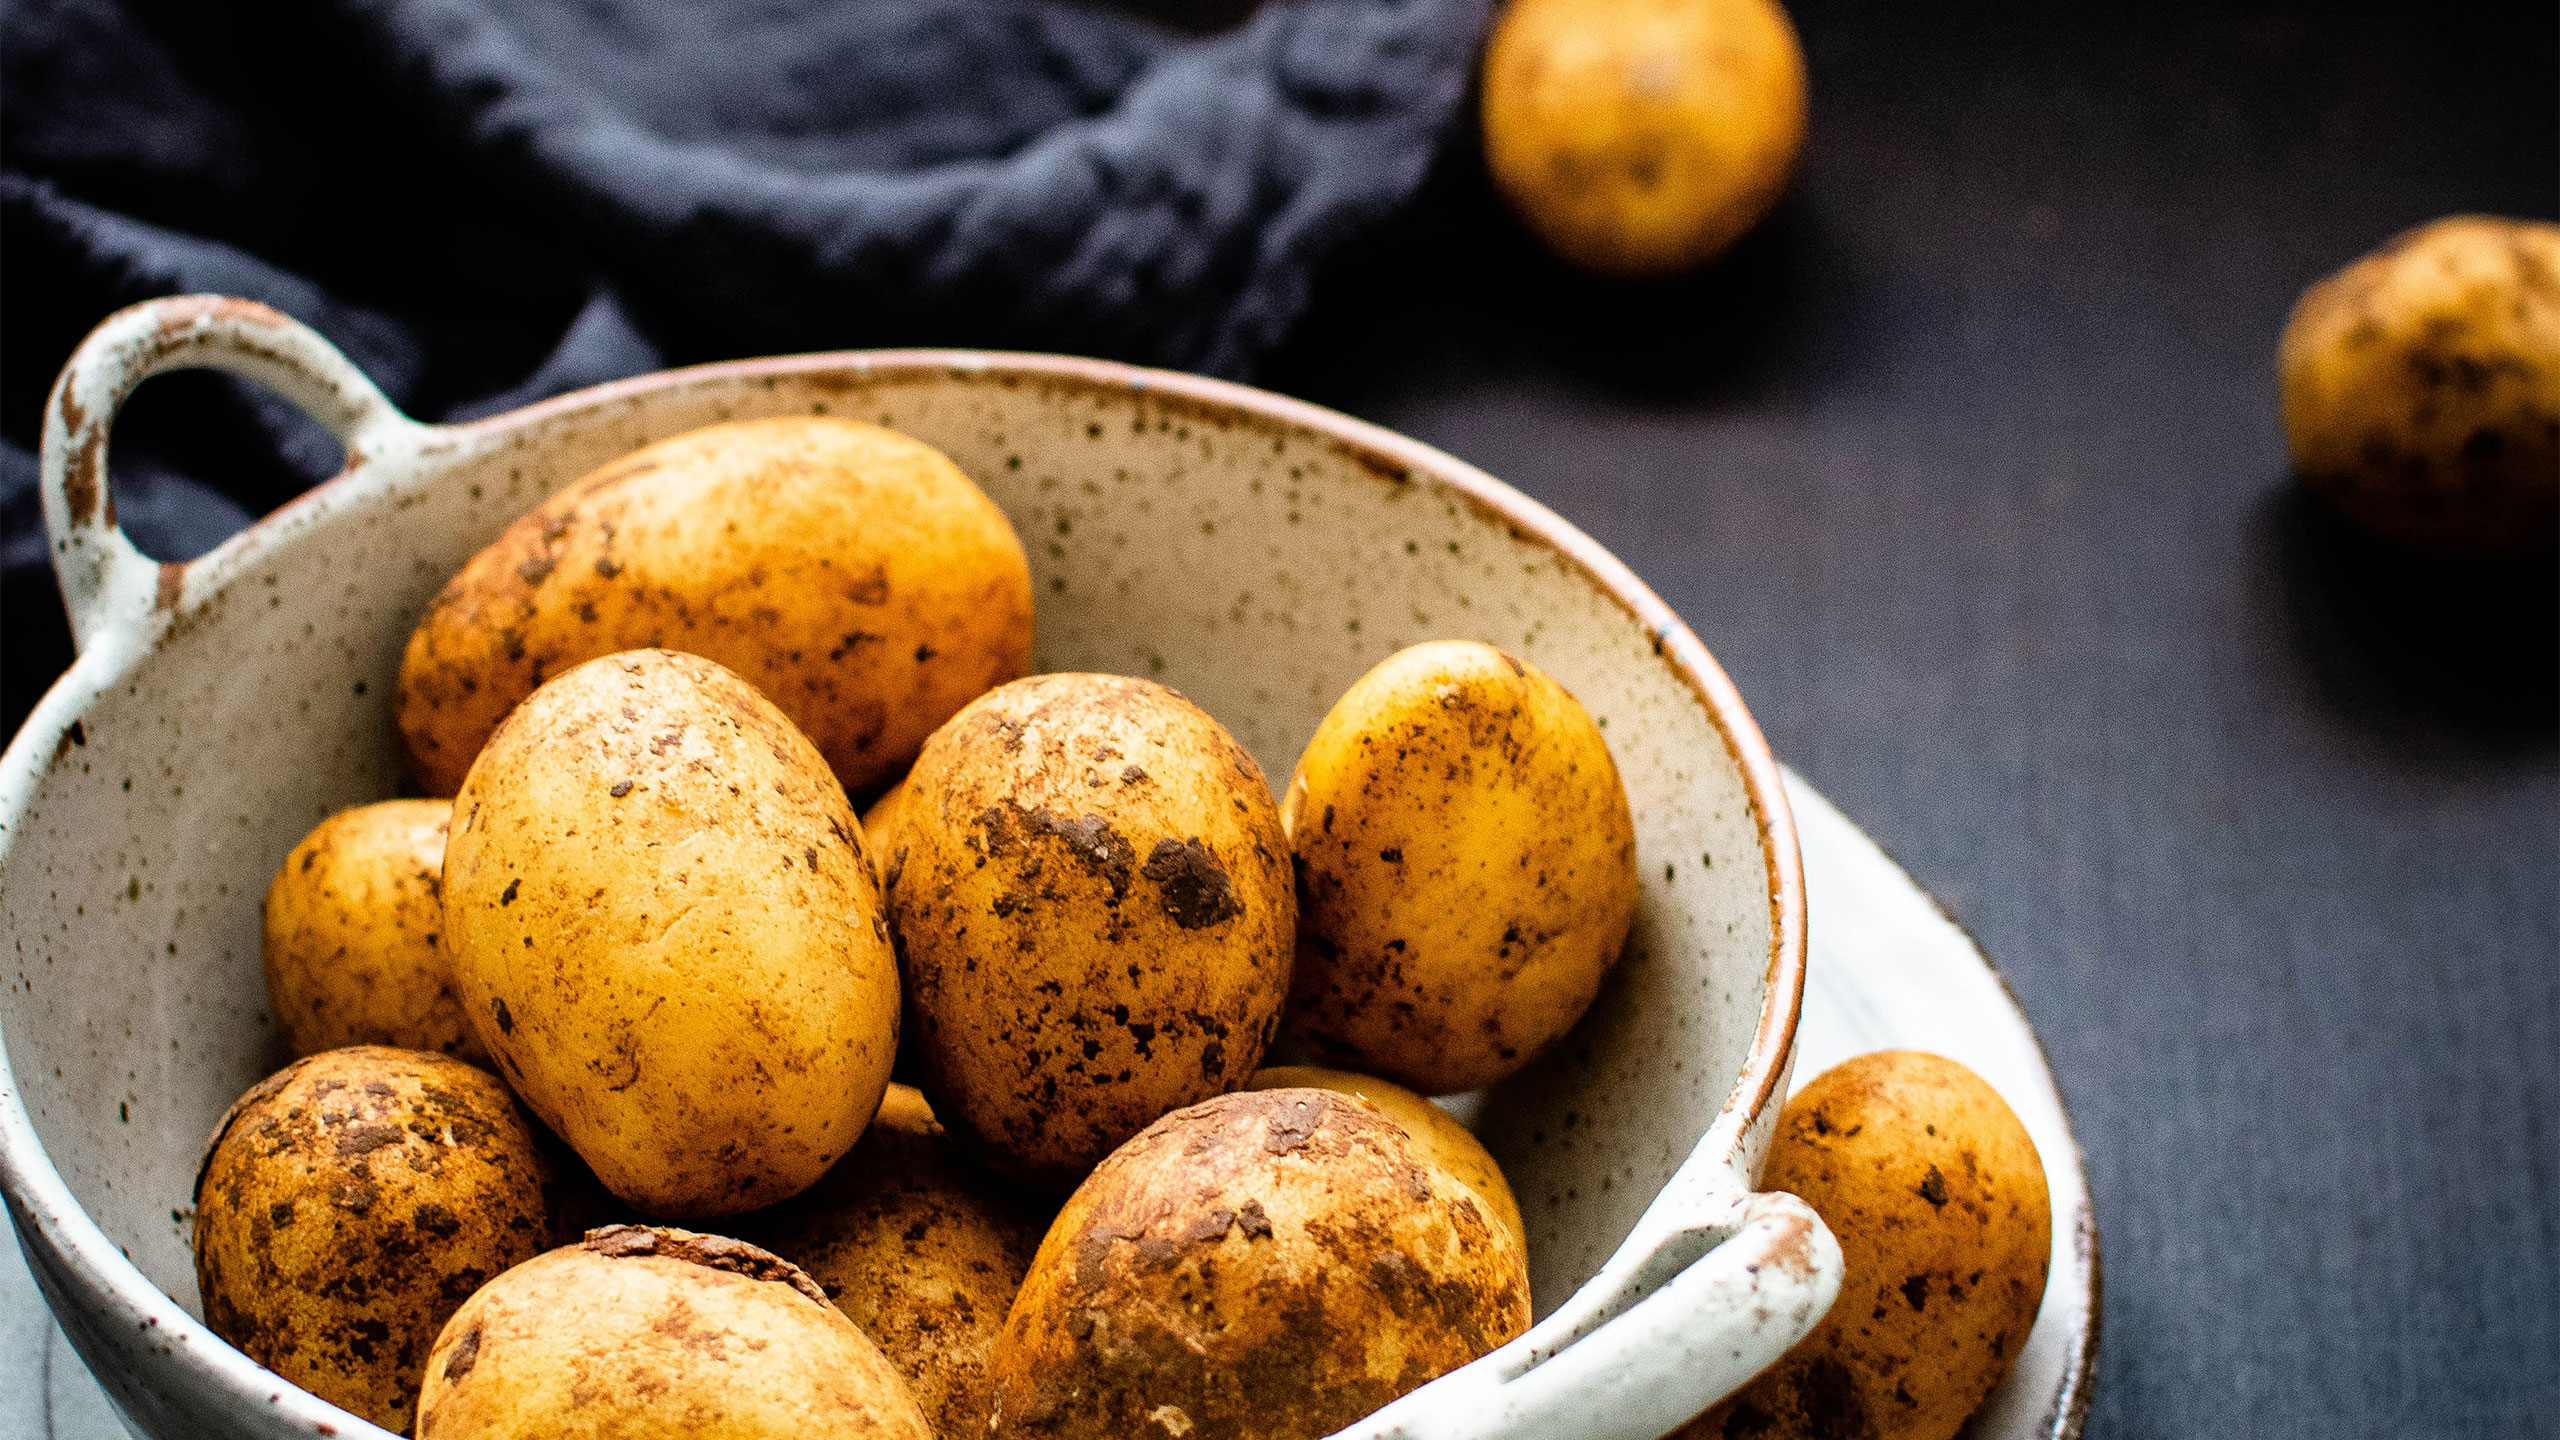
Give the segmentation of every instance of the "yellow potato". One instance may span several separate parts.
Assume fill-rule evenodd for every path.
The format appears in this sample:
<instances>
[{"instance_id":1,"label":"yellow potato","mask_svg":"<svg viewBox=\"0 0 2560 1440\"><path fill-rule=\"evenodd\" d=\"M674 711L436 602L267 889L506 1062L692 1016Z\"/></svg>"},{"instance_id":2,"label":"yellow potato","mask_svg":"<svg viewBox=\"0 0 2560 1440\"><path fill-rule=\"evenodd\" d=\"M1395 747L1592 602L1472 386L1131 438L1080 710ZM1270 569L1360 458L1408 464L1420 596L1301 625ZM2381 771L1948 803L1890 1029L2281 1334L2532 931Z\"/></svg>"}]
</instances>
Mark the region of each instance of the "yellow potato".
<instances>
[{"instance_id":1,"label":"yellow potato","mask_svg":"<svg viewBox=\"0 0 2560 1440\"><path fill-rule=\"evenodd\" d=\"M417 1409L418 1440L548 1440L570 1436L618 1440L795 1440L826 1435L931 1440L932 1432L889 1361L795 1266L741 1241L673 1229L615 1225L520 1265L472 1295L438 1337Z\"/></svg>"},{"instance_id":2,"label":"yellow potato","mask_svg":"<svg viewBox=\"0 0 2560 1440\"><path fill-rule=\"evenodd\" d=\"M1309 742L1281 807L1299 869L1300 933L1288 1032L1318 1057L1435 1095L1469 1090L1515 1073L1570 1029L1596 996L1630 929L1638 890L1631 808L1599 728L1574 698L1541 672L1479 642L1443 641L1414 646L1384 661L1345 692Z\"/></svg>"},{"instance_id":3,"label":"yellow potato","mask_svg":"<svg viewBox=\"0 0 2560 1440\"><path fill-rule=\"evenodd\" d=\"M444 874L448 938L458 989L480 1037L528 1105L581 1155L613 1193L652 1216L738 1214L805 1189L850 1148L880 1101L895 1051L900 990L874 878L850 806L816 750L775 707L734 674L697 655L632 651L575 667L526 700L491 739L458 796Z\"/></svg>"},{"instance_id":4,"label":"yellow potato","mask_svg":"<svg viewBox=\"0 0 2560 1440\"><path fill-rule=\"evenodd\" d=\"M515 523L448 583L408 642L396 708L410 769L431 794L452 794L498 721L547 679L584 660L639 647L670 647L715 658L757 686L815 742L845 787L860 795L895 774L932 730L974 696L1028 668L1033 614L1027 560L1007 520L969 478L933 447L878 427L819 417L784 417L711 426L662 441L576 481Z\"/></svg>"},{"instance_id":5,"label":"yellow potato","mask_svg":"<svg viewBox=\"0 0 2560 1440\"><path fill-rule=\"evenodd\" d=\"M441 867L451 804L441 800L394 800L349 809L326 819L293 849L271 883L262 909L263 955L270 1007L288 1049L298 1057L355 1044L376 1044L451 1054L482 1065L489 1060L461 1010L442 943Z\"/></svg>"},{"instance_id":6,"label":"yellow potato","mask_svg":"<svg viewBox=\"0 0 2560 1440\"><path fill-rule=\"evenodd\" d=\"M1761 1188L1795 1193L1816 1208L1841 1245L1846 1274L1836 1303L1812 1333L1748 1387L1680 1432L1684 1440L1801 1440L1851 1433L1886 1440L1950 1440L2015 1360L2026 1341L2043 1297L2051 1244L2050 1198L2033 1140L1997 1093L1969 1069L1942 1057L1913 1050L1859 1056L1817 1077L1785 1106L1761 1179Z\"/></svg>"},{"instance_id":7,"label":"yellow potato","mask_svg":"<svg viewBox=\"0 0 2560 1440\"><path fill-rule=\"evenodd\" d=\"M897 807L907 789L902 778L878 796L860 818L866 846L885 891L895 873L897 862L896 837Z\"/></svg>"},{"instance_id":8,"label":"yellow potato","mask_svg":"<svg viewBox=\"0 0 2560 1440\"><path fill-rule=\"evenodd\" d=\"M1776 0L1516 0L1497 22L1487 49L1481 102L1486 160L1495 182L1532 231L1563 258L1595 273L1629 277L1673 274L1705 263L1752 227L1782 194L1803 142L1806 119L1806 71L1795 31Z\"/></svg>"},{"instance_id":9,"label":"yellow potato","mask_svg":"<svg viewBox=\"0 0 2560 1440\"><path fill-rule=\"evenodd\" d=\"M1121 676L1062 674L1019 680L976 700L929 740L904 786L889 902L908 993L920 1083L941 1122L1002 1172L1062 1190L1160 1114L1242 1084L1269 1045L1288 983L1294 914L1285 838L1266 781L1252 758L1210 717L1166 687Z\"/></svg>"},{"instance_id":10,"label":"yellow potato","mask_svg":"<svg viewBox=\"0 0 2560 1440\"><path fill-rule=\"evenodd\" d=\"M880 794L860 816L866 850L881 888L884 904L903 857L897 841L898 806L907 789L904 776ZM918 1072L913 1043L915 1024L903 1009L900 1035L905 1039L892 1073L898 1081L912 1081Z\"/></svg>"},{"instance_id":11,"label":"yellow potato","mask_svg":"<svg viewBox=\"0 0 2560 1440\"><path fill-rule=\"evenodd\" d=\"M2548 549L2560 538L2560 225L2465 215L2422 226L2306 291L2285 330L2278 355L2284 423L2301 481L2357 524L2389 540L2445 551L2508 552Z\"/></svg>"},{"instance_id":12,"label":"yellow potato","mask_svg":"<svg viewBox=\"0 0 2560 1440\"><path fill-rule=\"evenodd\" d=\"M1355 1099L1325 1089L1300 1088L1229 1094L1164 1117L1102 1163L1075 1193L1044 1239L996 1349L997 1408L992 1434L1077 1440L1194 1434L1232 1440L1315 1440L1517 1337L1531 1316L1524 1254L1472 1189L1423 1157L1405 1130Z\"/></svg>"},{"instance_id":13,"label":"yellow potato","mask_svg":"<svg viewBox=\"0 0 2560 1440\"><path fill-rule=\"evenodd\" d=\"M494 1076L446 1056L364 1045L306 1057L251 1089L222 1119L197 1180L194 1232L198 1281L206 1324L240 1350L294 1384L388 1429L405 1430L430 1348L449 1314L484 1282L555 1243L553 1206L562 1181L535 1129Z\"/></svg>"},{"instance_id":14,"label":"yellow potato","mask_svg":"<svg viewBox=\"0 0 2560 1440\"><path fill-rule=\"evenodd\" d=\"M1513 1191L1491 1154L1456 1118L1426 1098L1393 1083L1350 1072L1309 1066L1280 1066L1258 1070L1248 1083L1248 1089L1319 1088L1357 1096L1405 1129L1423 1156L1472 1188L1486 1204L1491 1215L1527 1250L1525 1225Z\"/></svg>"},{"instance_id":15,"label":"yellow potato","mask_svg":"<svg viewBox=\"0 0 2560 1440\"><path fill-rule=\"evenodd\" d=\"M853 1151L811 1190L751 1222L745 1237L800 1266L892 1362L941 1440L977 1440L985 1435L992 1396L988 1372L994 1343L1045 1228L1048 1215L960 1156L915 1088L892 1084L878 1114Z\"/></svg>"}]
</instances>

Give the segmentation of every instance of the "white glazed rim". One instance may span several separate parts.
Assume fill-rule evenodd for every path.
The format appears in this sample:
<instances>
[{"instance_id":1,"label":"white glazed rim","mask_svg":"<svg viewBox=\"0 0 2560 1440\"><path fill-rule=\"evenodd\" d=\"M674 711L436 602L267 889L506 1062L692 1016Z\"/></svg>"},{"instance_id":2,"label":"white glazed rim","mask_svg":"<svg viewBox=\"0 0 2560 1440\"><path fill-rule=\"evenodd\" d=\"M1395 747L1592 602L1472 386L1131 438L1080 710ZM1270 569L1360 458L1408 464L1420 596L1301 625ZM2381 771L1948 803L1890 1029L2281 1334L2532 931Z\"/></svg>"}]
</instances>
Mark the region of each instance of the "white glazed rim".
<instances>
[{"instance_id":1,"label":"white glazed rim","mask_svg":"<svg viewBox=\"0 0 2560 1440\"><path fill-rule=\"evenodd\" d=\"M1555 512L1482 470L1433 447L1323 407L1231 382L1080 357L966 350L883 350L822 353L713 363L610 382L465 425L413 428L411 443L432 448L439 438L486 441L536 422L701 382L849 371L869 377L934 370L1001 382L1008 377L1173 399L1216 414L1311 432L1332 440L1382 484L1403 483L1417 473L1454 490L1521 540L1545 546L1644 627L1659 657L1692 692L1723 739L1740 774L1764 847L1772 937L1754 1042L1719 1113L1692 1153L1735 1168L1746 1131L1781 1094L1801 1009L1806 963L1806 907L1801 855L1778 764L1734 685L1684 621L1619 559ZM32 1267L59 1316L69 1325L128 1325L173 1355L183 1347L212 1384L254 1404L263 1399L285 1423L319 1436L373 1428L269 1371L220 1338L144 1276L71 1194L37 1137L0 1037L0 1186L30 1257L47 1254L102 1303L95 1309L66 1307L43 1263ZM90 705L149 661L169 618L300 537L296 517L352 500L353 464L193 562L162 564L157 593L167 602L142 629L112 628L97 636L41 700L0 758L0 865L15 847L25 805Z\"/></svg>"}]
</instances>

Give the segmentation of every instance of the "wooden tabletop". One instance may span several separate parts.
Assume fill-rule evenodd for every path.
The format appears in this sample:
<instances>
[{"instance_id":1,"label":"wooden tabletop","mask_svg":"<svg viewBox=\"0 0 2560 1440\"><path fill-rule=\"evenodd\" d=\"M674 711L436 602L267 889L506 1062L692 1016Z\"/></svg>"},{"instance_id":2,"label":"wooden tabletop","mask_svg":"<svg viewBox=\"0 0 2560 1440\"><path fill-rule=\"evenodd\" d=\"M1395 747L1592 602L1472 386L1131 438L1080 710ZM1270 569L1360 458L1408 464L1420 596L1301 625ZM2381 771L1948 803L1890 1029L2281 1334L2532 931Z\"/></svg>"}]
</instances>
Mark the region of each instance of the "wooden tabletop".
<instances>
[{"instance_id":1,"label":"wooden tabletop","mask_svg":"<svg viewBox=\"0 0 2560 1440\"><path fill-rule=\"evenodd\" d=\"M2302 287L2408 226L2458 210L2550 217L2560 179L2560 43L2548 4L2505 15L2372 3L1900 6L1818 0L1796 6L1814 85L1810 147L1791 200L1737 253L1689 282L1629 289L1570 277L1518 238L1462 145L1421 209L1335 271L1270 383L1435 442L1540 497L1614 549L1676 606L1731 672L1779 752L1865 826L1982 937L2040 1029L2087 1147L2105 1253L2104 1339L2092 1436L2529 1435L2560 1418L2560 588L2551 565L2422 565L2350 535L2291 487L2274 403L2274 339Z\"/></svg>"}]
</instances>

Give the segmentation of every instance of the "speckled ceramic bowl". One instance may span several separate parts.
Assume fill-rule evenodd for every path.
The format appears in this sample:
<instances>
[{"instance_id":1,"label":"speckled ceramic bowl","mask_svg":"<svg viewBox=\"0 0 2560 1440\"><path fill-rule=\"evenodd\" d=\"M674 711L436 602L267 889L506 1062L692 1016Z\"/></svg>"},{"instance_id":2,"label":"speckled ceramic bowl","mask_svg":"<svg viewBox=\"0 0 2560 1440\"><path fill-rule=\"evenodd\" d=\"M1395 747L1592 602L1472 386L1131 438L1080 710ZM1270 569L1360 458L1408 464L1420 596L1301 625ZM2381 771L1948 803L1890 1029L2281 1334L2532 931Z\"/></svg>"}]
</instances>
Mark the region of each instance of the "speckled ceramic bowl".
<instances>
[{"instance_id":1,"label":"speckled ceramic bowl","mask_svg":"<svg viewBox=\"0 0 2560 1440\"><path fill-rule=\"evenodd\" d=\"M279 858L323 815L399 789L390 704L404 638L441 582L528 505L603 461L678 431L732 417L819 412L888 424L942 447L1004 506L1032 553L1041 666L1155 676L1186 691L1282 776L1333 699L1373 662L1409 642L1456 635L1494 641L1551 671L1601 719L1634 801L1645 888L1629 953L1594 1010L1552 1057L1483 1099L1476 1123L1517 1187L1530 1227L1538 1327L1517 1343L1411 1395L1345 1434L1647 1440L1727 1392L1807 1330L1837 1290L1838 1248L1806 1206L1750 1190L1783 1095L1803 980L1806 926L1797 848L1777 769L1730 684L1683 624L1614 558L1540 506L1454 458L1342 416L1243 387L1083 360L943 351L820 355L725 364L620 382L463 427L410 422L317 336L261 306L194 296L137 306L104 323L67 366L44 418L46 522L81 653L0 760L0 927L9 943L0 1008L0 1180L31 1263L68 1333L139 1432L159 1437L382 1433L285 1383L211 1334L197 1319L187 1213L198 1152L225 1105L282 1060L260 979L258 900ZM346 472L190 565L153 563L115 528L105 436L117 405L149 373L187 366L221 367L270 384L346 441Z\"/></svg>"}]
</instances>

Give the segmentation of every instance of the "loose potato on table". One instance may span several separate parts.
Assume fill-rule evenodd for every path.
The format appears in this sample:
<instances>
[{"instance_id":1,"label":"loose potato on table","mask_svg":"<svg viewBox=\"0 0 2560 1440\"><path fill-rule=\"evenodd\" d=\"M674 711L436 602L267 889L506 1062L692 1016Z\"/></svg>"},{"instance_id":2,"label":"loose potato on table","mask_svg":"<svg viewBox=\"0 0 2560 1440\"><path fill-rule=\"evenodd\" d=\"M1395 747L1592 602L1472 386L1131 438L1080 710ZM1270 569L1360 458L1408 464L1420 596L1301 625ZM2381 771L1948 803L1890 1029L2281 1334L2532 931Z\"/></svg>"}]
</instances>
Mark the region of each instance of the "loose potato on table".
<instances>
[{"instance_id":1,"label":"loose potato on table","mask_svg":"<svg viewBox=\"0 0 2560 1440\"><path fill-rule=\"evenodd\" d=\"M2479 553L2545 550L2560 542L2560 224L2455 216L2414 230L2305 292L2284 332L2279 358L2284 425L2301 481L2355 523L2386 539L2428 549Z\"/></svg>"},{"instance_id":2,"label":"loose potato on table","mask_svg":"<svg viewBox=\"0 0 2560 1440\"><path fill-rule=\"evenodd\" d=\"M992 1395L989 1368L994 1344L1049 1219L1048 1210L1024 1204L1017 1187L996 1179L961 1156L914 1088L893 1084L862 1140L820 1183L784 1205L740 1224L745 1237L800 1266L888 1357L942 1440L977 1440L985 1434Z\"/></svg>"},{"instance_id":3,"label":"loose potato on table","mask_svg":"<svg viewBox=\"0 0 2560 1440\"><path fill-rule=\"evenodd\" d=\"M1308 744L1281 807L1296 861L1302 913L1287 1029L1316 1057L1439 1095L1473 1089L1518 1071L1573 1026L1596 996L1631 927L1638 888L1630 804L1599 728L1571 695L1540 671L1476 641L1439 641L1405 649L1367 673L1337 702Z\"/></svg>"},{"instance_id":4,"label":"loose potato on table","mask_svg":"<svg viewBox=\"0 0 2560 1440\"><path fill-rule=\"evenodd\" d=\"M410 640L402 665L397 711L409 768L431 794L450 795L504 715L549 678L599 655L652 646L715 658L757 686L814 741L847 789L861 795L898 771L930 732L971 698L1027 669L1033 611L1027 560L1007 519L969 478L933 447L879 427L820 417L785 417L709 426L657 443L574 482L521 518L447 584Z\"/></svg>"},{"instance_id":5,"label":"loose potato on table","mask_svg":"<svg viewBox=\"0 0 2560 1440\"><path fill-rule=\"evenodd\" d=\"M997 1347L995 1435L1085 1440L1150 1434L1224 1440L1316 1440L1525 1331L1530 1313L1524 1254L1471 1188L1425 1158L1404 1129L1355 1099L1325 1089L1297 1088L1229 1094L1164 1117L1104 1161L1078 1189L1045 1237Z\"/></svg>"},{"instance_id":6,"label":"loose potato on table","mask_svg":"<svg viewBox=\"0 0 2560 1440\"><path fill-rule=\"evenodd\" d=\"M1471 1187L1486 1204L1492 1216L1526 1249L1525 1225L1514 1194L1493 1157L1466 1127L1427 1098L1389 1082L1351 1072L1308 1066L1279 1066L1257 1071L1248 1083L1248 1089L1318 1088L1351 1095L1367 1102L1405 1129L1421 1155Z\"/></svg>"},{"instance_id":7,"label":"loose potato on table","mask_svg":"<svg viewBox=\"0 0 2560 1440\"><path fill-rule=\"evenodd\" d=\"M1680 1432L1684 1440L1812 1440L1848 1433L1885 1440L1949 1440L2018 1357L2043 1299L2051 1245L2050 1199L2041 1159L2023 1126L1991 1086L1957 1062L1918 1051L1887 1051L1852 1059L1814 1079L1785 1106L1761 1178L1761 1189L1793 1192L1815 1207L1840 1244L1846 1268L1838 1299L1817 1328L1749 1386Z\"/></svg>"},{"instance_id":8,"label":"loose potato on table","mask_svg":"<svg viewBox=\"0 0 2560 1440\"><path fill-rule=\"evenodd\" d=\"M817 751L773 705L732 672L698 656L649 649L579 665L533 694L492 737L458 796L444 873L448 937L458 988L479 1036L530 1107L580 1154L613 1193L652 1216L722 1216L768 1205L807 1187L850 1148L881 1099L896 1048L900 988L872 871L850 805Z\"/></svg>"},{"instance_id":9,"label":"loose potato on table","mask_svg":"<svg viewBox=\"0 0 2560 1440\"><path fill-rule=\"evenodd\" d=\"M455 996L443 938L441 871L451 804L440 800L396 800L352 808L324 820L288 854L267 891L262 913L263 961L272 1013L288 1048L299 1057L359 1043L449 1053L478 1064L488 1061Z\"/></svg>"},{"instance_id":10,"label":"loose potato on table","mask_svg":"<svg viewBox=\"0 0 2560 1440\"><path fill-rule=\"evenodd\" d=\"M221 1121L198 1178L193 1235L203 1314L212 1330L285 1379L386 1429L405 1430L430 1347L448 1316L483 1283L553 1245L562 1180L535 1128L494 1076L446 1056L363 1045L301 1059L248 1092Z\"/></svg>"},{"instance_id":11,"label":"loose potato on table","mask_svg":"<svg viewBox=\"0 0 2560 1440\"><path fill-rule=\"evenodd\" d=\"M904 785L889 900L910 1004L920 1083L940 1120L999 1171L1062 1191L1158 1115L1242 1084L1270 1043L1288 982L1294 915L1285 838L1263 772L1222 726L1183 698L1154 682L1107 675L1055 674L1015 681L973 702L928 742Z\"/></svg>"},{"instance_id":12,"label":"loose potato on table","mask_svg":"<svg viewBox=\"0 0 2560 1440\"><path fill-rule=\"evenodd\" d=\"M615 1225L520 1265L471 1296L438 1337L417 1409L418 1440L547 1440L560 1436L618 1437L625 1440L798 1440L805 1436L856 1436L895 1440L932 1440L932 1432L889 1361L795 1266L737 1240L667 1228Z\"/></svg>"},{"instance_id":13,"label":"loose potato on table","mask_svg":"<svg viewBox=\"0 0 2560 1440\"><path fill-rule=\"evenodd\" d=\"M1793 27L1775 0L1515 0L1499 19L1487 46L1481 104L1487 165L1497 185L1531 230L1564 259L1585 269L1616 276L1668 275L1695 267L1721 252L1759 220L1781 195L1803 143L1806 121L1805 64Z\"/></svg>"}]
</instances>

